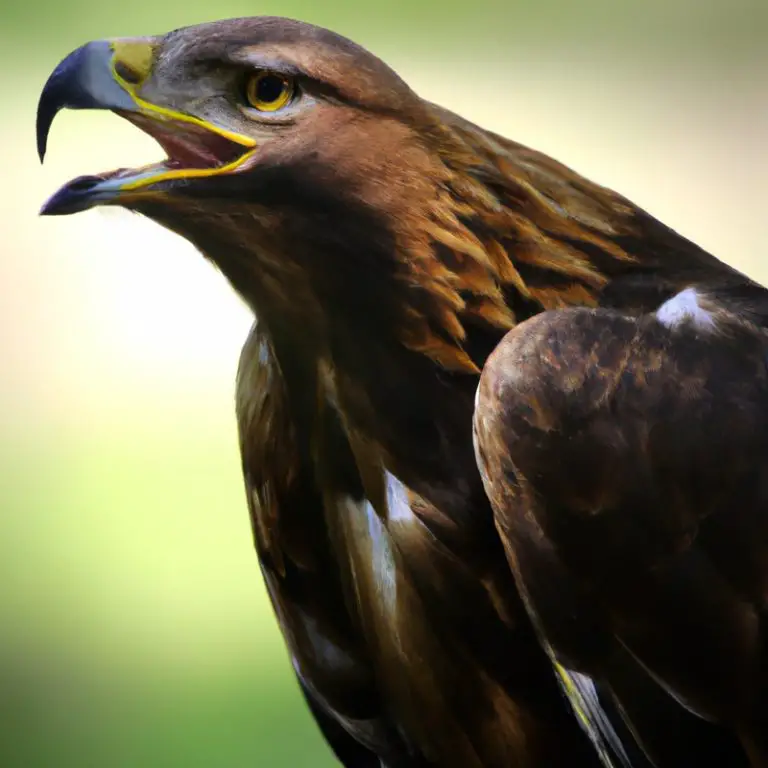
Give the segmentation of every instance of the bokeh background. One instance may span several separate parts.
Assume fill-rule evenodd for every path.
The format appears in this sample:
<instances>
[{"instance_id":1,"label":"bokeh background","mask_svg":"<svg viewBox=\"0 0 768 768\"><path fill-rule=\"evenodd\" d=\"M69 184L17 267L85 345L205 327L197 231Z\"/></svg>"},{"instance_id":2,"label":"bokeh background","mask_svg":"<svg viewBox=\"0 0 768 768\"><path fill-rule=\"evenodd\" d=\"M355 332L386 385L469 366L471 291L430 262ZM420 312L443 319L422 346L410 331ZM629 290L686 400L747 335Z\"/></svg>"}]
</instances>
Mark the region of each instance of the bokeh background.
<instances>
[{"instance_id":1,"label":"bokeh background","mask_svg":"<svg viewBox=\"0 0 768 768\"><path fill-rule=\"evenodd\" d=\"M154 33L218 17L270 13L298 17L336 29L381 54L422 94L504 134L548 152L593 178L618 189L678 230L759 279L768 282L766 231L768 200L768 4L763 0L481 0L368 0L361 2L291 0L104 3L93 0L5 0L0 8L0 481L0 767L137 766L320 768L334 764L301 701L263 589L252 546L241 482L232 403L236 360L251 317L220 277L182 241L135 216L119 211L95 211L69 218L39 219L35 213L48 194L73 175L151 161L160 156L154 143L109 114L65 113L52 131L48 163L40 168L33 147L35 101L46 76L65 54L88 39Z\"/></svg>"}]
</instances>

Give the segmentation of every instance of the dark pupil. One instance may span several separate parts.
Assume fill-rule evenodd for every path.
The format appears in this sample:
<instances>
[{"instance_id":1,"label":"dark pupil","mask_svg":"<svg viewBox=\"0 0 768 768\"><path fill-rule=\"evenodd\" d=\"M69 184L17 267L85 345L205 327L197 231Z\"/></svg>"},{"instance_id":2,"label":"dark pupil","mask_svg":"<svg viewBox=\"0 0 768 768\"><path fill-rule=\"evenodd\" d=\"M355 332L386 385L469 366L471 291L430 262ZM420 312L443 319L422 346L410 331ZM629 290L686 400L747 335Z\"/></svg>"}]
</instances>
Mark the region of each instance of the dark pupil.
<instances>
[{"instance_id":1,"label":"dark pupil","mask_svg":"<svg viewBox=\"0 0 768 768\"><path fill-rule=\"evenodd\" d=\"M276 101L283 95L285 84L281 78L274 76L264 76L258 80L256 88L256 95L259 101L266 103L271 103Z\"/></svg>"}]
</instances>

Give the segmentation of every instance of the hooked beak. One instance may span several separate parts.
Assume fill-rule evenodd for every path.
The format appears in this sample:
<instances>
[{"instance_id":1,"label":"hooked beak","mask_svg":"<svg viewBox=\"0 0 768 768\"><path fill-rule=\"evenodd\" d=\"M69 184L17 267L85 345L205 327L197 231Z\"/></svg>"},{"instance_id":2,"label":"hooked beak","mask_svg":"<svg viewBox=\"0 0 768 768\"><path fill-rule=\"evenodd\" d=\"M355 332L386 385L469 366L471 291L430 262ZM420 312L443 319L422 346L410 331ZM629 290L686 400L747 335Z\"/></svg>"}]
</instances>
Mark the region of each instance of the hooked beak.
<instances>
[{"instance_id":1,"label":"hooked beak","mask_svg":"<svg viewBox=\"0 0 768 768\"><path fill-rule=\"evenodd\" d=\"M146 38L120 40L106 40L90 42L70 54L58 65L45 84L39 100L37 115L37 149L42 163L46 152L49 132L55 117L63 109L104 109L114 111L154 137L168 154L165 161L137 169L123 169L97 175L79 177L68 183L52 196L42 208L41 215L60 215L78 212L99 205L125 203L126 197L148 191L160 182L230 173L240 168L255 152L256 141L193 116L146 101L140 97L141 86L151 74L156 55L157 42Z\"/></svg>"}]
</instances>

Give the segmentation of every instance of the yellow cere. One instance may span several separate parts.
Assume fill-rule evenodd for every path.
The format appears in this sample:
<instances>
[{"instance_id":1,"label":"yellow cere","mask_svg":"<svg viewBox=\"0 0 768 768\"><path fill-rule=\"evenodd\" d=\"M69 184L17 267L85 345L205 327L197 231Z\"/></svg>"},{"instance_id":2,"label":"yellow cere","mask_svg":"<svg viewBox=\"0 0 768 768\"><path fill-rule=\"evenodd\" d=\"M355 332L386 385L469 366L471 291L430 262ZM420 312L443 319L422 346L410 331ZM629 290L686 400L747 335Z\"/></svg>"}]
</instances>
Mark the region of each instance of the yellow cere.
<instances>
[{"instance_id":1,"label":"yellow cere","mask_svg":"<svg viewBox=\"0 0 768 768\"><path fill-rule=\"evenodd\" d=\"M118 39L111 42L110 46L115 62L125 69L132 77L131 82L140 85L150 74L154 59L155 45L142 38L134 38L132 39Z\"/></svg>"}]
</instances>

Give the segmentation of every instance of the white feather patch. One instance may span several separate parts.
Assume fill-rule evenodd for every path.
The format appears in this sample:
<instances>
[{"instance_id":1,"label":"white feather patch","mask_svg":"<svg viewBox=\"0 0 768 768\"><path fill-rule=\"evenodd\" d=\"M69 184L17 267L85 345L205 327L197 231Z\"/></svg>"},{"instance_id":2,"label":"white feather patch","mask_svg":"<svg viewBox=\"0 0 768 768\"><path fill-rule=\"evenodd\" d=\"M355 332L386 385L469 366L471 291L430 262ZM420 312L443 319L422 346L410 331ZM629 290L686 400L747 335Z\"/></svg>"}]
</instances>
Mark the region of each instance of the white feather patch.
<instances>
[{"instance_id":1,"label":"white feather patch","mask_svg":"<svg viewBox=\"0 0 768 768\"><path fill-rule=\"evenodd\" d=\"M368 531L370 537L372 558L371 563L378 594L388 616L395 617L397 608L397 582L394 556L391 539L382 521L371 504L366 500L364 507L367 518Z\"/></svg>"},{"instance_id":2,"label":"white feather patch","mask_svg":"<svg viewBox=\"0 0 768 768\"><path fill-rule=\"evenodd\" d=\"M712 330L715 326L715 322L711 314L700 306L699 295L695 288L690 287L681 291L661 305L657 311L656 316L660 323L669 328L675 328L687 321L703 330Z\"/></svg>"},{"instance_id":3,"label":"white feather patch","mask_svg":"<svg viewBox=\"0 0 768 768\"><path fill-rule=\"evenodd\" d=\"M412 522L414 517L408 501L407 490L397 477L386 471L387 504L388 508L388 512L387 516L389 521L400 523Z\"/></svg>"},{"instance_id":4,"label":"white feather patch","mask_svg":"<svg viewBox=\"0 0 768 768\"><path fill-rule=\"evenodd\" d=\"M356 567L366 570L371 583L375 585L375 595L379 605L379 615L387 617L392 633L397 634L398 590L397 556L393 539L394 529L411 524L416 520L410 508L406 487L391 473L385 472L387 509L378 512L368 500L356 500L350 497L341 497L338 508L343 509L347 527L350 533L349 542L353 542L359 556L355 559Z\"/></svg>"},{"instance_id":5,"label":"white feather patch","mask_svg":"<svg viewBox=\"0 0 768 768\"><path fill-rule=\"evenodd\" d=\"M390 536L384 523L368 500L358 501L350 497L343 497L339 505L347 517L346 524L350 534L348 542L353 543L358 554L355 567L368 571L368 577L376 587L376 597L379 603L380 614L388 617L394 628L397 611L397 579L393 547Z\"/></svg>"},{"instance_id":6,"label":"white feather patch","mask_svg":"<svg viewBox=\"0 0 768 768\"><path fill-rule=\"evenodd\" d=\"M632 764L621 742L601 704L594 682L587 676L565 668L553 659L555 670L562 686L580 723L595 747L599 757L605 768L631 768Z\"/></svg>"}]
</instances>

